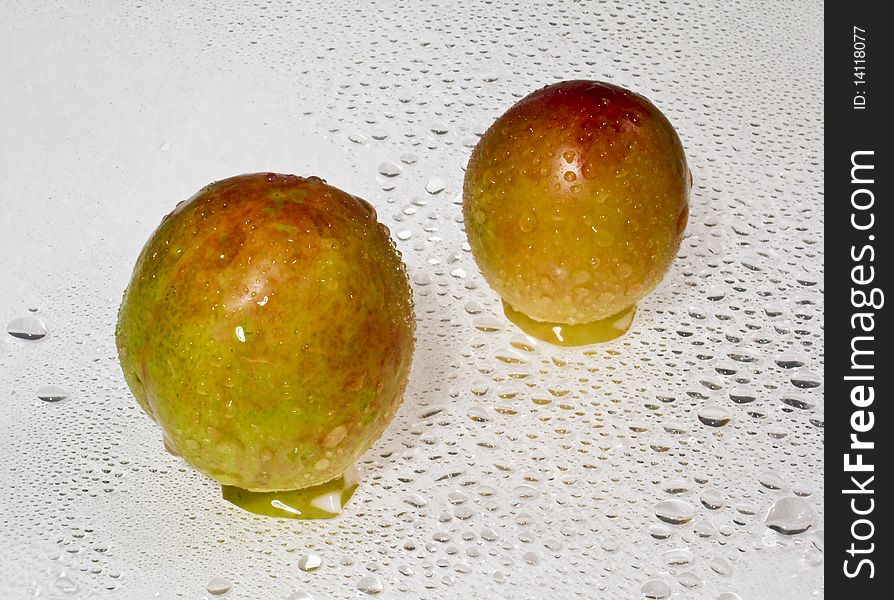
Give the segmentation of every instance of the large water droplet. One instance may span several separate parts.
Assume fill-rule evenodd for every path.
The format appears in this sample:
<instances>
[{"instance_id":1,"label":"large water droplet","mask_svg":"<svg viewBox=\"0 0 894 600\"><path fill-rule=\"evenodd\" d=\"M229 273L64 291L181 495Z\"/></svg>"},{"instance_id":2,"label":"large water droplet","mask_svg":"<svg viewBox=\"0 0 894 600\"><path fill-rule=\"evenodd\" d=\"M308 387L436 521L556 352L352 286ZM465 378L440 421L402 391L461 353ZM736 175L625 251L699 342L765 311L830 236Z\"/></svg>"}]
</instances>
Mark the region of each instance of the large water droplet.
<instances>
[{"instance_id":1,"label":"large water droplet","mask_svg":"<svg viewBox=\"0 0 894 600\"><path fill-rule=\"evenodd\" d=\"M378 172L382 175L388 177L395 177L401 173L401 167L393 162L388 161L381 163L378 167Z\"/></svg>"},{"instance_id":2,"label":"large water droplet","mask_svg":"<svg viewBox=\"0 0 894 600\"><path fill-rule=\"evenodd\" d=\"M729 411L721 406L709 405L699 410L698 415L698 419L704 424L711 427L721 427L727 425L731 419L731 415Z\"/></svg>"},{"instance_id":3,"label":"large water droplet","mask_svg":"<svg viewBox=\"0 0 894 600\"><path fill-rule=\"evenodd\" d=\"M64 576L60 576L56 581L54 585L60 591L67 595L73 595L77 593L79 588L75 582L71 578Z\"/></svg>"},{"instance_id":4,"label":"large water droplet","mask_svg":"<svg viewBox=\"0 0 894 600\"><path fill-rule=\"evenodd\" d=\"M215 577L207 582L206 589L211 595L222 595L228 592L232 587L232 583L227 579L219 577Z\"/></svg>"},{"instance_id":5,"label":"large water droplet","mask_svg":"<svg viewBox=\"0 0 894 600\"><path fill-rule=\"evenodd\" d=\"M802 498L792 496L779 499L770 510L765 521L766 526L784 535L793 535L804 532L812 526L816 515L809 503Z\"/></svg>"},{"instance_id":6,"label":"large water droplet","mask_svg":"<svg viewBox=\"0 0 894 600\"><path fill-rule=\"evenodd\" d=\"M310 572L314 571L320 567L322 563L322 558L317 554L312 552L308 552L300 558L298 565L299 569L306 572Z\"/></svg>"},{"instance_id":7,"label":"large water droplet","mask_svg":"<svg viewBox=\"0 0 894 600\"><path fill-rule=\"evenodd\" d=\"M642 586L641 590L643 597L652 600L662 600L669 597L672 590L668 584L661 580L656 579L647 582Z\"/></svg>"},{"instance_id":8,"label":"large water droplet","mask_svg":"<svg viewBox=\"0 0 894 600\"><path fill-rule=\"evenodd\" d=\"M37 390L36 394L39 399L48 402L58 402L68 397L68 391L57 385L51 385L43 385Z\"/></svg>"},{"instance_id":9,"label":"large water droplet","mask_svg":"<svg viewBox=\"0 0 894 600\"><path fill-rule=\"evenodd\" d=\"M7 325L7 332L12 336L18 338L32 341L41 339L47 335L47 329L44 323L36 317L29 316L14 319Z\"/></svg>"},{"instance_id":10,"label":"large water droplet","mask_svg":"<svg viewBox=\"0 0 894 600\"><path fill-rule=\"evenodd\" d=\"M427 183L425 187L426 191L430 194L437 194L444 190L446 186L446 182L442 178L434 177Z\"/></svg>"},{"instance_id":11,"label":"large water droplet","mask_svg":"<svg viewBox=\"0 0 894 600\"><path fill-rule=\"evenodd\" d=\"M357 585L357 589L362 592L371 595L377 595L384 591L384 584L376 575L367 575L360 579Z\"/></svg>"},{"instance_id":12,"label":"large water droplet","mask_svg":"<svg viewBox=\"0 0 894 600\"><path fill-rule=\"evenodd\" d=\"M695 510L693 506L687 502L682 500L668 500L657 503L654 509L656 516L663 521L672 524L684 524L692 520L695 515Z\"/></svg>"},{"instance_id":13,"label":"large water droplet","mask_svg":"<svg viewBox=\"0 0 894 600\"><path fill-rule=\"evenodd\" d=\"M765 471L758 475L758 481L765 487L772 490L778 490L786 488L786 482L779 474L774 471Z\"/></svg>"}]
</instances>

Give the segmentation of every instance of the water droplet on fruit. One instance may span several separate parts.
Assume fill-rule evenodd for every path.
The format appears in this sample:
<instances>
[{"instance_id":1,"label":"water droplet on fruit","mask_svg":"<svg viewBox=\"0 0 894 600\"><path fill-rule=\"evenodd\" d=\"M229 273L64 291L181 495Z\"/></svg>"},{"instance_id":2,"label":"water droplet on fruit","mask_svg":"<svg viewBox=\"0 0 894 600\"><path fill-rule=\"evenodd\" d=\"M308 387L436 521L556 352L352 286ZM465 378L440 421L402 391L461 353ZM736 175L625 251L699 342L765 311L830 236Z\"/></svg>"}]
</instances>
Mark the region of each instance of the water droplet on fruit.
<instances>
[{"instance_id":1,"label":"water droplet on fruit","mask_svg":"<svg viewBox=\"0 0 894 600\"><path fill-rule=\"evenodd\" d=\"M537 226L537 218L535 214L531 211L526 211L520 216L518 221L520 230L525 233L529 233L533 231Z\"/></svg>"},{"instance_id":2,"label":"water droplet on fruit","mask_svg":"<svg viewBox=\"0 0 894 600\"><path fill-rule=\"evenodd\" d=\"M7 325L7 332L12 336L21 339L33 341L44 338L47 334L47 329L45 325L39 318L31 316L15 318Z\"/></svg>"}]
</instances>

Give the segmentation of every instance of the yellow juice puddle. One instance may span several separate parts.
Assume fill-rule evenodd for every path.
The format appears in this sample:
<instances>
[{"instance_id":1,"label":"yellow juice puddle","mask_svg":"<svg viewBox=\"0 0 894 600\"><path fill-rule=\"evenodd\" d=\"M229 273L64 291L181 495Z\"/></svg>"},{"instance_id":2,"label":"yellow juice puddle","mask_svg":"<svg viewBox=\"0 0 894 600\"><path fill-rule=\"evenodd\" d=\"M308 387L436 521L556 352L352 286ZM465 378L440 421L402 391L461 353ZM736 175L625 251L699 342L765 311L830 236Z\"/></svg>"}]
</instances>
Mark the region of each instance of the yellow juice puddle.
<instances>
[{"instance_id":1,"label":"yellow juice puddle","mask_svg":"<svg viewBox=\"0 0 894 600\"><path fill-rule=\"evenodd\" d=\"M267 492L255 492L233 486L221 485L221 491L224 499L245 510L255 514L274 517L305 520L320 519L330 519L339 515L359 485L359 478L356 468L352 467L341 476L321 485L294 490Z\"/></svg>"},{"instance_id":2,"label":"yellow juice puddle","mask_svg":"<svg viewBox=\"0 0 894 600\"><path fill-rule=\"evenodd\" d=\"M575 324L568 324L544 322L534 320L503 302L502 304L504 313L509 320L530 336L560 346L581 346L610 341L622 335L628 331L633 321L636 311L636 304L616 314L604 319L587 323Z\"/></svg>"}]
</instances>

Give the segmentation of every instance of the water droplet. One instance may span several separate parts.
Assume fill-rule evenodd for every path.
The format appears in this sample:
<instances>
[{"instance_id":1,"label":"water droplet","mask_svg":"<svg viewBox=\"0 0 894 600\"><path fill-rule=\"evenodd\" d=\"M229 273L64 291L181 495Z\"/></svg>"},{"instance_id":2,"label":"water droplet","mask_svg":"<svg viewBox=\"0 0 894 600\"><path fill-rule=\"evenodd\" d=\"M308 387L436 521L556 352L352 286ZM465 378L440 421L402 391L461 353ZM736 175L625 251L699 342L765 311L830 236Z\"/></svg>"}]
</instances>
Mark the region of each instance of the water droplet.
<instances>
[{"instance_id":1,"label":"water droplet","mask_svg":"<svg viewBox=\"0 0 894 600\"><path fill-rule=\"evenodd\" d=\"M485 423L491 421L491 416L487 410L483 407L479 406L471 406L467 411L467 416L473 421L480 423Z\"/></svg>"},{"instance_id":2,"label":"water droplet","mask_svg":"<svg viewBox=\"0 0 894 600\"><path fill-rule=\"evenodd\" d=\"M388 177L395 177L400 174L402 170L400 166L390 161L382 162L378 167L378 172L382 175Z\"/></svg>"},{"instance_id":3,"label":"water droplet","mask_svg":"<svg viewBox=\"0 0 894 600\"><path fill-rule=\"evenodd\" d=\"M655 539L663 540L670 538L673 534L673 530L665 525L661 524L654 524L649 527L649 534Z\"/></svg>"},{"instance_id":4,"label":"water droplet","mask_svg":"<svg viewBox=\"0 0 894 600\"><path fill-rule=\"evenodd\" d=\"M483 310L483 306L479 303L475 301L470 301L465 304L464 309L467 313L471 315L475 315L480 314Z\"/></svg>"},{"instance_id":5,"label":"water droplet","mask_svg":"<svg viewBox=\"0 0 894 600\"><path fill-rule=\"evenodd\" d=\"M715 528L708 521L702 520L697 522L693 526L693 532L701 538L705 539L713 537L715 533Z\"/></svg>"},{"instance_id":6,"label":"water droplet","mask_svg":"<svg viewBox=\"0 0 894 600\"><path fill-rule=\"evenodd\" d=\"M458 519L463 520L467 520L474 516L474 510L470 507L465 505L463 506L458 506L454 511L454 516Z\"/></svg>"},{"instance_id":7,"label":"water droplet","mask_svg":"<svg viewBox=\"0 0 894 600\"><path fill-rule=\"evenodd\" d=\"M786 483L780 475L774 471L765 471L758 476L758 480L765 488L773 490L780 490L786 488Z\"/></svg>"},{"instance_id":8,"label":"water droplet","mask_svg":"<svg viewBox=\"0 0 894 600\"><path fill-rule=\"evenodd\" d=\"M486 316L476 318L473 322L473 326L480 331L489 333L494 332L502 331L504 327L504 323L494 317Z\"/></svg>"},{"instance_id":9,"label":"water droplet","mask_svg":"<svg viewBox=\"0 0 894 600\"><path fill-rule=\"evenodd\" d=\"M306 592L300 591L290 594L285 600L314 600L313 596Z\"/></svg>"},{"instance_id":10,"label":"water droplet","mask_svg":"<svg viewBox=\"0 0 894 600\"><path fill-rule=\"evenodd\" d=\"M230 591L232 584L229 580L219 577L215 577L207 582L206 589L211 595L223 595Z\"/></svg>"},{"instance_id":11,"label":"water droplet","mask_svg":"<svg viewBox=\"0 0 894 600\"><path fill-rule=\"evenodd\" d=\"M731 415L728 410L720 406L714 405L706 406L699 410L698 415L698 419L704 424L711 427L721 427L727 425L731 419Z\"/></svg>"},{"instance_id":12,"label":"water droplet","mask_svg":"<svg viewBox=\"0 0 894 600\"><path fill-rule=\"evenodd\" d=\"M687 502L682 500L668 500L657 503L654 509L655 515L662 521L672 524L683 524L687 523L693 519L695 515L695 510L693 506Z\"/></svg>"},{"instance_id":13,"label":"water droplet","mask_svg":"<svg viewBox=\"0 0 894 600\"><path fill-rule=\"evenodd\" d=\"M802 410L811 410L815 406L813 402L805 397L800 395L791 394L780 399L786 405Z\"/></svg>"},{"instance_id":14,"label":"water droplet","mask_svg":"<svg viewBox=\"0 0 894 600\"><path fill-rule=\"evenodd\" d=\"M790 381L795 386L804 389L809 389L819 387L822 383L822 377L813 372L805 368L801 368L792 375Z\"/></svg>"},{"instance_id":15,"label":"water droplet","mask_svg":"<svg viewBox=\"0 0 894 600\"><path fill-rule=\"evenodd\" d=\"M362 592L371 595L376 595L384 591L384 584L376 575L367 575L360 579L357 585L357 589Z\"/></svg>"},{"instance_id":16,"label":"water droplet","mask_svg":"<svg viewBox=\"0 0 894 600\"><path fill-rule=\"evenodd\" d=\"M722 508L724 503L722 494L716 490L707 490L702 493L700 499L702 504L707 508L711 510L716 510Z\"/></svg>"},{"instance_id":17,"label":"water droplet","mask_svg":"<svg viewBox=\"0 0 894 600\"><path fill-rule=\"evenodd\" d=\"M58 402L67 398L69 394L68 391L61 387L56 385L45 385L38 388L37 393L36 392L38 398L46 402Z\"/></svg>"},{"instance_id":18,"label":"water droplet","mask_svg":"<svg viewBox=\"0 0 894 600\"><path fill-rule=\"evenodd\" d=\"M62 592L67 595L73 595L77 593L79 589L77 585L73 580L66 576L62 576L57 579L54 584L56 588Z\"/></svg>"},{"instance_id":19,"label":"water droplet","mask_svg":"<svg viewBox=\"0 0 894 600\"><path fill-rule=\"evenodd\" d=\"M732 401L738 404L742 404L754 402L756 399L756 394L744 387L734 387L729 392L729 396Z\"/></svg>"},{"instance_id":20,"label":"water droplet","mask_svg":"<svg viewBox=\"0 0 894 600\"><path fill-rule=\"evenodd\" d=\"M732 568L728 561L720 557L716 557L709 562L709 566L711 570L720 575L730 575L732 572Z\"/></svg>"},{"instance_id":21,"label":"water droplet","mask_svg":"<svg viewBox=\"0 0 894 600\"><path fill-rule=\"evenodd\" d=\"M524 233L529 233L536 229L538 221L536 215L531 211L524 211L518 219L518 223L520 230Z\"/></svg>"},{"instance_id":22,"label":"water droplet","mask_svg":"<svg viewBox=\"0 0 894 600\"><path fill-rule=\"evenodd\" d=\"M793 496L780 498L770 510L765 521L767 527L785 535L793 535L804 532L812 526L816 515L809 503L802 498Z\"/></svg>"},{"instance_id":23,"label":"water droplet","mask_svg":"<svg viewBox=\"0 0 894 600\"><path fill-rule=\"evenodd\" d=\"M446 182L442 178L434 177L427 183L425 187L426 191L430 194L437 194L444 190L446 186Z\"/></svg>"},{"instance_id":24,"label":"water droplet","mask_svg":"<svg viewBox=\"0 0 894 600\"><path fill-rule=\"evenodd\" d=\"M656 579L647 582L642 586L641 590L643 597L652 600L662 600L669 597L672 590L668 584L661 580Z\"/></svg>"},{"instance_id":25,"label":"water droplet","mask_svg":"<svg viewBox=\"0 0 894 600\"><path fill-rule=\"evenodd\" d=\"M423 507L427 505L427 500L418 494L412 494L405 499L406 503L417 508Z\"/></svg>"},{"instance_id":26,"label":"water droplet","mask_svg":"<svg viewBox=\"0 0 894 600\"><path fill-rule=\"evenodd\" d=\"M7 325L7 330L10 335L17 338L32 341L44 338L47 334L47 329L44 323L36 317L29 316L14 319Z\"/></svg>"},{"instance_id":27,"label":"water droplet","mask_svg":"<svg viewBox=\"0 0 894 600\"><path fill-rule=\"evenodd\" d=\"M306 572L311 572L316 570L322 565L322 558L317 554L312 552L308 552L300 558L298 565L299 569Z\"/></svg>"},{"instance_id":28,"label":"water droplet","mask_svg":"<svg viewBox=\"0 0 894 600\"><path fill-rule=\"evenodd\" d=\"M791 352L783 352L776 357L774 361L779 367L787 369L795 368L803 366L805 363L805 359L799 353Z\"/></svg>"},{"instance_id":29,"label":"water droplet","mask_svg":"<svg viewBox=\"0 0 894 600\"><path fill-rule=\"evenodd\" d=\"M683 586L687 588L693 588L701 585L702 581L697 575L689 571L681 573L678 577L678 582Z\"/></svg>"},{"instance_id":30,"label":"water droplet","mask_svg":"<svg viewBox=\"0 0 894 600\"><path fill-rule=\"evenodd\" d=\"M692 552L684 548L670 550L662 554L662 558L666 564L673 566L685 565L690 563L694 560L694 556Z\"/></svg>"}]
</instances>

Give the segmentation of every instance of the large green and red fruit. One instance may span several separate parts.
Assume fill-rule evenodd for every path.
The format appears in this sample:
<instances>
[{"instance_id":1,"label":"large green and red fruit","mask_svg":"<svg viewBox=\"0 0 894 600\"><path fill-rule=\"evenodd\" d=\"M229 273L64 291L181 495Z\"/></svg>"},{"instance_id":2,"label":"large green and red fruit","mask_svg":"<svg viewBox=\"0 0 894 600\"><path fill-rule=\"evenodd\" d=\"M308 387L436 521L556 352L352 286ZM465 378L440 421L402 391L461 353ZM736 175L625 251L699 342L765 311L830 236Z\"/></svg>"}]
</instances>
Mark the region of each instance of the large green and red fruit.
<instances>
[{"instance_id":1,"label":"large green and red fruit","mask_svg":"<svg viewBox=\"0 0 894 600\"><path fill-rule=\"evenodd\" d=\"M487 282L514 309L538 321L575 324L606 318L628 308L658 285L677 253L687 221L690 177L681 141L667 118L646 98L618 86L594 81L568 81L548 86L522 99L492 124L478 143L469 162L464 182L463 205L466 230L476 260Z\"/></svg>"},{"instance_id":2,"label":"large green and red fruit","mask_svg":"<svg viewBox=\"0 0 894 600\"><path fill-rule=\"evenodd\" d=\"M211 184L167 215L141 251L120 308L115 338L125 379L142 408L163 428L166 444L201 472L225 484L260 491L295 489L320 484L339 476L381 435L401 402L411 364L415 325L411 293L405 267L388 233L369 204L314 177L250 173Z\"/></svg>"}]
</instances>

